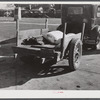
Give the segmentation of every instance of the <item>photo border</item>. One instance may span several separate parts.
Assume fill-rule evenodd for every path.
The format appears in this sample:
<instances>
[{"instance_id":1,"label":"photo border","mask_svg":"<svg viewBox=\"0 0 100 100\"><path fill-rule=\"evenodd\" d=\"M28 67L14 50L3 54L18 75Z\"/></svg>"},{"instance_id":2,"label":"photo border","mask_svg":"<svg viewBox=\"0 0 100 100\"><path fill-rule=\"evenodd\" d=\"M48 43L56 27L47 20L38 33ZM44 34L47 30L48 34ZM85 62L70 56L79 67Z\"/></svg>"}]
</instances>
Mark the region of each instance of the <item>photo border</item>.
<instances>
[{"instance_id":1,"label":"photo border","mask_svg":"<svg viewBox=\"0 0 100 100\"><path fill-rule=\"evenodd\" d=\"M28 99L31 98L35 98L35 100L42 100L46 99L47 100L52 100L50 99L55 100L85 100L83 99L88 100L99 100L100 96L100 91L98 90L0 90L0 99L3 100L3 99L6 100L12 100L10 99L15 100L34 100L32 99ZM5 0L0 0L0 3L23 3L27 1L28 1L28 3L32 2L32 3L36 2L35 3L39 2L41 3L45 3L45 1L47 1L47 3L55 2L59 4L59 3L61 0L8 0L9 1ZM62 0L64 2L61 3L74 3L72 2L78 3L80 1L81 1L80 3L92 3L92 2L96 3L100 2L99 0L84 0L86 1L80 0ZM62 98L67 98L65 99ZM57 99L54 99L55 98Z\"/></svg>"}]
</instances>

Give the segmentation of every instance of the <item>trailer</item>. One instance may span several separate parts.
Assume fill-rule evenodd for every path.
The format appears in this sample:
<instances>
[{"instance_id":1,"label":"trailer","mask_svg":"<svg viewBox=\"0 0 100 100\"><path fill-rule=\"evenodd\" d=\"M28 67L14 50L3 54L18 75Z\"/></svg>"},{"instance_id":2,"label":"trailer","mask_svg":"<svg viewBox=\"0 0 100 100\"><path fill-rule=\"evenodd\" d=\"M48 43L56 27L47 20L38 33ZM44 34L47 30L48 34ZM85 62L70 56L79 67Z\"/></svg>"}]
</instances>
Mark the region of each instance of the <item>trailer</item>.
<instances>
[{"instance_id":1,"label":"trailer","mask_svg":"<svg viewBox=\"0 0 100 100\"><path fill-rule=\"evenodd\" d=\"M72 70L76 70L80 65L82 54L82 44L84 33L86 22L83 18L82 23L82 27L81 32L77 33L70 33L66 34L66 32L68 27L68 23L67 20L64 24L64 31L56 30L49 32L48 25L48 20L46 17L45 24L45 28L43 29L31 29L29 30L19 31L19 21L17 18L16 24L17 28L16 30L17 38L17 42L16 46L12 47L13 51L14 51L15 55L19 56L19 57L23 62L28 63L33 62L37 59L39 60L38 63L44 64L46 62L52 59L54 60L54 64L64 59L68 60L69 64L69 68ZM34 35L35 33L35 37Z\"/></svg>"}]
</instances>

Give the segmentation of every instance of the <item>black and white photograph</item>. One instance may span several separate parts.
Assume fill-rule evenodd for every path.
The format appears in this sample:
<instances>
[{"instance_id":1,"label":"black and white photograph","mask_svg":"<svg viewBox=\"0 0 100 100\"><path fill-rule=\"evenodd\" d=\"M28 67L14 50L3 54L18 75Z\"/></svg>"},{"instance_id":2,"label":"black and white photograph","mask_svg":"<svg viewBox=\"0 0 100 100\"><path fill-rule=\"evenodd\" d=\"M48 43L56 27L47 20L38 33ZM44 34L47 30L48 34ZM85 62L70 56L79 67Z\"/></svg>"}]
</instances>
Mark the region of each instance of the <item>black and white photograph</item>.
<instances>
[{"instance_id":1,"label":"black and white photograph","mask_svg":"<svg viewBox=\"0 0 100 100\"><path fill-rule=\"evenodd\" d=\"M64 91L60 91L63 90L100 90L100 2L87 2L89 3L83 2L84 3L78 2L39 2L32 2L0 2L0 90L59 90L57 93L61 94Z\"/></svg>"}]
</instances>

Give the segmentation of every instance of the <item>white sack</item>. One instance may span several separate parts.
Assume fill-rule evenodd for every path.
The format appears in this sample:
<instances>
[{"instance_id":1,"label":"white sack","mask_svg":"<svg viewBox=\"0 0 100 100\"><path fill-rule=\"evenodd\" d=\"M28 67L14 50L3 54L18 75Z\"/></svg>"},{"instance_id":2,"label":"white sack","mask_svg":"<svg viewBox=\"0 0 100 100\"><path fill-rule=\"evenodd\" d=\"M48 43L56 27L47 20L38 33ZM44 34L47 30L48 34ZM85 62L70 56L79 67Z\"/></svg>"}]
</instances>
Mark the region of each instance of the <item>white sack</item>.
<instances>
[{"instance_id":1,"label":"white sack","mask_svg":"<svg viewBox=\"0 0 100 100\"><path fill-rule=\"evenodd\" d=\"M48 32L48 33L43 35L43 37L49 41L50 43L57 44L57 41L61 39L63 36L63 32L59 31L51 31L53 32Z\"/></svg>"}]
</instances>

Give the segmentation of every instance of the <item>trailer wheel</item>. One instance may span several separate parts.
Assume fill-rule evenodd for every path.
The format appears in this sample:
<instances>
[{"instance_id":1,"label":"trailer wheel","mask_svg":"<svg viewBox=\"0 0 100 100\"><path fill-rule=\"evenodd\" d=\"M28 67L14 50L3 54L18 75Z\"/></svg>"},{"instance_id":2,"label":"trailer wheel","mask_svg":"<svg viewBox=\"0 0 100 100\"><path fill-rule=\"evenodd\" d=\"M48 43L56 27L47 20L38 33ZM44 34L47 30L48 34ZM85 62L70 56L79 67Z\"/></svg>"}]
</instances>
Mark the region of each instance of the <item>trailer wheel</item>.
<instances>
[{"instance_id":1,"label":"trailer wheel","mask_svg":"<svg viewBox=\"0 0 100 100\"><path fill-rule=\"evenodd\" d=\"M71 70L75 70L79 67L82 54L82 45L81 40L77 39L72 39L72 40L69 46L69 65Z\"/></svg>"}]
</instances>

